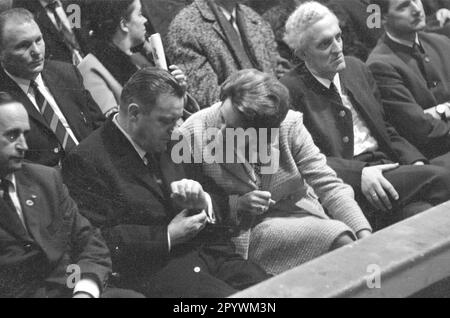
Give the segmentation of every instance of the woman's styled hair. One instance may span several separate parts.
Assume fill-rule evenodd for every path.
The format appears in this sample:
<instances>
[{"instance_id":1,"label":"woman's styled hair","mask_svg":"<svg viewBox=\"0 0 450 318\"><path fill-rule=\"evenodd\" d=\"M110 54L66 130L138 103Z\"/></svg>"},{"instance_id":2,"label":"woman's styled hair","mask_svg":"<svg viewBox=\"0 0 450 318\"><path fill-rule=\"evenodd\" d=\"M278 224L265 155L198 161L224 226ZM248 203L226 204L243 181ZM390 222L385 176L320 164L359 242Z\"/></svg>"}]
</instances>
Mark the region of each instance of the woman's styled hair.
<instances>
[{"instance_id":1,"label":"woman's styled hair","mask_svg":"<svg viewBox=\"0 0 450 318\"><path fill-rule=\"evenodd\" d=\"M135 0L97 0L91 4L90 21L90 28L93 32L93 37L99 40L108 41L113 37L120 25L122 19L128 20L133 12L134 8L133 4Z\"/></svg>"},{"instance_id":2,"label":"woman's styled hair","mask_svg":"<svg viewBox=\"0 0 450 318\"><path fill-rule=\"evenodd\" d=\"M234 108L245 117L245 120L252 123L254 128L277 128L285 118L289 109L290 98L288 89L275 78L272 76L254 69L242 70L229 77L221 87L221 91L220 98L222 102L229 98Z\"/></svg>"}]
</instances>

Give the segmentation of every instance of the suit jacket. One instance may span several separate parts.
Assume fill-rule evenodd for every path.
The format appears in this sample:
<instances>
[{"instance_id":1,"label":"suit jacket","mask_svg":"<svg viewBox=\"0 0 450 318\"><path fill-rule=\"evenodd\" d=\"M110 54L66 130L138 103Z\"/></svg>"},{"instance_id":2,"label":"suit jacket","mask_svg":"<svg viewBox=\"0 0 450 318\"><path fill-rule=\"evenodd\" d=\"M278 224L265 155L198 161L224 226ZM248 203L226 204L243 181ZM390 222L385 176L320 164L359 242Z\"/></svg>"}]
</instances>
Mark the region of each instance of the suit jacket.
<instances>
[{"instance_id":1,"label":"suit jacket","mask_svg":"<svg viewBox=\"0 0 450 318\"><path fill-rule=\"evenodd\" d=\"M125 283L133 281L140 284L168 263L173 255L197 248L204 242L217 242L222 245L224 235L230 235L226 232L217 231L207 240L202 241L202 234L207 235L204 231L200 236L184 245L173 247L169 253L167 228L170 222L182 210L174 206L161 189L153 175L130 143L110 118L103 127L95 132L78 146L65 160L63 166L63 173L65 181L78 204L82 213L95 225L100 227L111 250L114 269ZM164 184L169 185L186 177L183 166L174 164L169 153L162 153L160 163ZM219 215L220 207L214 204L214 211Z\"/></svg>"},{"instance_id":2,"label":"suit jacket","mask_svg":"<svg viewBox=\"0 0 450 318\"><path fill-rule=\"evenodd\" d=\"M21 7L28 10L34 14L36 23L38 24L41 30L46 47L46 59L56 60L72 64L72 54L57 29L48 16L46 10L39 2L39 0L14 0L13 7ZM77 40L81 50L80 53L85 52L86 47L87 35L83 33L84 28L73 28L73 31ZM66 10L66 4L62 1L63 8L69 18L69 14ZM83 1L78 0L77 0L80 5ZM82 8L81 13L84 12Z\"/></svg>"},{"instance_id":3,"label":"suit jacket","mask_svg":"<svg viewBox=\"0 0 450 318\"><path fill-rule=\"evenodd\" d=\"M24 164L22 170L15 173L18 193L22 209L27 226L26 230L16 213L10 209L0 197L0 297L25 297L34 296L38 289L47 286L66 290L67 267L72 264L76 264L80 266L82 278L86 276L93 279L98 283L100 288L104 286L111 269L111 262L109 252L99 232L93 228L87 220L79 214L76 204L71 198L58 173L54 169L32 164Z\"/></svg>"},{"instance_id":4,"label":"suit jacket","mask_svg":"<svg viewBox=\"0 0 450 318\"><path fill-rule=\"evenodd\" d=\"M303 125L302 116L298 113L290 111L279 129L278 145L272 150L272 154L279 153L279 160L272 160L272 168L262 175L261 186L256 185L254 170L248 162L242 163L230 163L214 161L205 156L201 165L201 173L215 181L228 197L230 209L231 221L238 222L242 216L237 209L238 198L243 195L256 190L269 191L272 195L272 199L278 203L270 210L274 212L279 211L304 214L305 216L312 215L322 219L329 219L321 205L322 204L333 218L341 221L350 227L356 233L364 229L371 229L354 198L353 190L336 177L336 173L326 165L326 159L314 144L310 135ZM222 124L220 113L221 104L216 104L193 115L179 129L187 141L192 140L191 148L194 152L194 159L198 157L194 149L204 149L211 147L212 141L205 131L209 128L220 128ZM236 224L242 227L246 224ZM207 155L208 151L202 154Z\"/></svg>"},{"instance_id":5,"label":"suit jacket","mask_svg":"<svg viewBox=\"0 0 450 318\"><path fill-rule=\"evenodd\" d=\"M79 142L86 137L94 130L99 127L104 120L104 117L91 95L84 87L82 78L78 70L70 64L56 61L46 61L44 69L41 74L44 82L51 93ZM29 150L25 158L36 163L51 166L56 166L65 155L65 153L53 132L40 113L19 86L2 70L0 70L0 90L5 91L13 95L17 100L23 104L28 112L30 120L31 131L27 139Z\"/></svg>"},{"instance_id":6,"label":"suit jacket","mask_svg":"<svg viewBox=\"0 0 450 318\"><path fill-rule=\"evenodd\" d=\"M360 189L362 168L370 164L370 160L364 161L354 160L354 146L353 123L351 112L340 103L332 92L321 84L317 80L309 71L304 64L301 64L280 80L289 88L293 108L303 113L305 125L313 137L315 143L328 158L328 163L346 183L350 184L356 189ZM426 161L425 157L413 146L397 133L395 129L385 121L384 114L377 92L377 87L367 67L360 61L355 58L346 58L347 68L340 74L341 82L351 99L353 105L365 121L378 143L384 159L405 164L410 164L421 160Z\"/></svg>"},{"instance_id":7,"label":"suit jacket","mask_svg":"<svg viewBox=\"0 0 450 318\"><path fill-rule=\"evenodd\" d=\"M388 119L398 131L402 135L421 150L430 158L450 151L450 124L427 115L423 111L442 103L450 101L450 44L449 39L440 35L430 34L419 32L419 38L432 66L437 72L436 77L432 79L429 86L421 71L417 62L412 56L410 49L394 42L386 36L382 38L370 56L367 62L378 84L381 94L383 103Z\"/></svg>"},{"instance_id":8,"label":"suit jacket","mask_svg":"<svg viewBox=\"0 0 450 318\"><path fill-rule=\"evenodd\" d=\"M229 41L229 35L225 34L206 0L195 0L193 4L182 10L171 23L168 35L168 55L172 62L180 66L186 73L188 84L188 90L199 103L202 108L210 106L219 99L220 86L229 76L242 68L237 53L239 49L236 44ZM254 57L259 69L265 72L274 74L279 56L273 33L269 24L251 9L243 5L237 5L243 17L243 26L240 30L244 41L248 44L249 50Z\"/></svg>"}]
</instances>

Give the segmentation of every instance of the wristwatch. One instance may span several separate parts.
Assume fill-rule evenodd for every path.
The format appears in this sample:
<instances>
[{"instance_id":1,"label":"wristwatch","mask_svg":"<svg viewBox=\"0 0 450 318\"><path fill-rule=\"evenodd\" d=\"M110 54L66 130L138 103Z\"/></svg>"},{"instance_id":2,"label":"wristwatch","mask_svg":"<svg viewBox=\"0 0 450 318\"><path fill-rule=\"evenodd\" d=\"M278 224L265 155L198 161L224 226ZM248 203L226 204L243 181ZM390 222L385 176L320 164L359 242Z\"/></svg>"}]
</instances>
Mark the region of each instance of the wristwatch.
<instances>
[{"instance_id":1,"label":"wristwatch","mask_svg":"<svg viewBox=\"0 0 450 318\"><path fill-rule=\"evenodd\" d=\"M448 109L448 106L447 106L443 104L439 104L441 105L437 105L435 109L438 115L440 115L441 119L446 122L447 122L446 110Z\"/></svg>"}]
</instances>

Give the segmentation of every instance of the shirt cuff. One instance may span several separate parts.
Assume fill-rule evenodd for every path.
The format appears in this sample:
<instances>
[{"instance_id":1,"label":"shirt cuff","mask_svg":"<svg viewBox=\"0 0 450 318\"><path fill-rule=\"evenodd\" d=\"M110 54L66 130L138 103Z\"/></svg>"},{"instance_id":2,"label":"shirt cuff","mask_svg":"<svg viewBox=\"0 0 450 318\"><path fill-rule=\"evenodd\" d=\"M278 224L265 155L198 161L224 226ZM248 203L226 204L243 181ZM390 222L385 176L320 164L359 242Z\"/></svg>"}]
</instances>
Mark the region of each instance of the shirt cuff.
<instances>
[{"instance_id":1,"label":"shirt cuff","mask_svg":"<svg viewBox=\"0 0 450 318\"><path fill-rule=\"evenodd\" d=\"M169 231L167 231L168 245L168 251L170 254L171 248L171 241Z\"/></svg>"},{"instance_id":2,"label":"shirt cuff","mask_svg":"<svg viewBox=\"0 0 450 318\"><path fill-rule=\"evenodd\" d=\"M85 278L87 279L81 279L76 285L73 292L74 294L82 292L82 293L86 293L90 295L94 298L99 298L100 296L100 289L97 284L94 280L89 279Z\"/></svg>"}]
</instances>

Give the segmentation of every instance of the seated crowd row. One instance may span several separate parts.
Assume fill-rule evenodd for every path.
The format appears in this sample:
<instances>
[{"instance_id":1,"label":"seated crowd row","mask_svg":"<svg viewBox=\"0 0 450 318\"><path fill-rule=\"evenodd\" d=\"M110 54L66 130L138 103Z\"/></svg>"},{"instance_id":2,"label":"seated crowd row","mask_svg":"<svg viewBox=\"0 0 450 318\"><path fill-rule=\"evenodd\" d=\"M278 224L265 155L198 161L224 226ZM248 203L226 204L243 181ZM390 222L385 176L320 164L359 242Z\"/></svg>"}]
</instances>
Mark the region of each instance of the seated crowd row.
<instances>
[{"instance_id":1,"label":"seated crowd row","mask_svg":"<svg viewBox=\"0 0 450 318\"><path fill-rule=\"evenodd\" d=\"M286 21L283 41L298 60L296 67L279 55L272 28L259 15L239 1L197 0L181 11L170 25L167 56L175 63L167 71L153 67L146 57L146 20L139 0L98 2L98 9L108 13L108 19L100 20L94 33L100 40L93 52L84 57L72 31L65 25L59 1L36 1L35 15L20 7L0 13L0 297L225 297L365 237L376 231L450 200L450 60L450 39L443 35L423 32L427 24L421 0L373 0L380 7L385 32L366 62L345 55L339 18L327 7L315 1L299 4ZM57 28L72 63L45 59L47 36L38 22L45 18ZM246 135L241 148L228 131L257 131L258 141ZM69 269L77 268L74 282ZM140 45L144 54L134 54Z\"/></svg>"}]
</instances>

